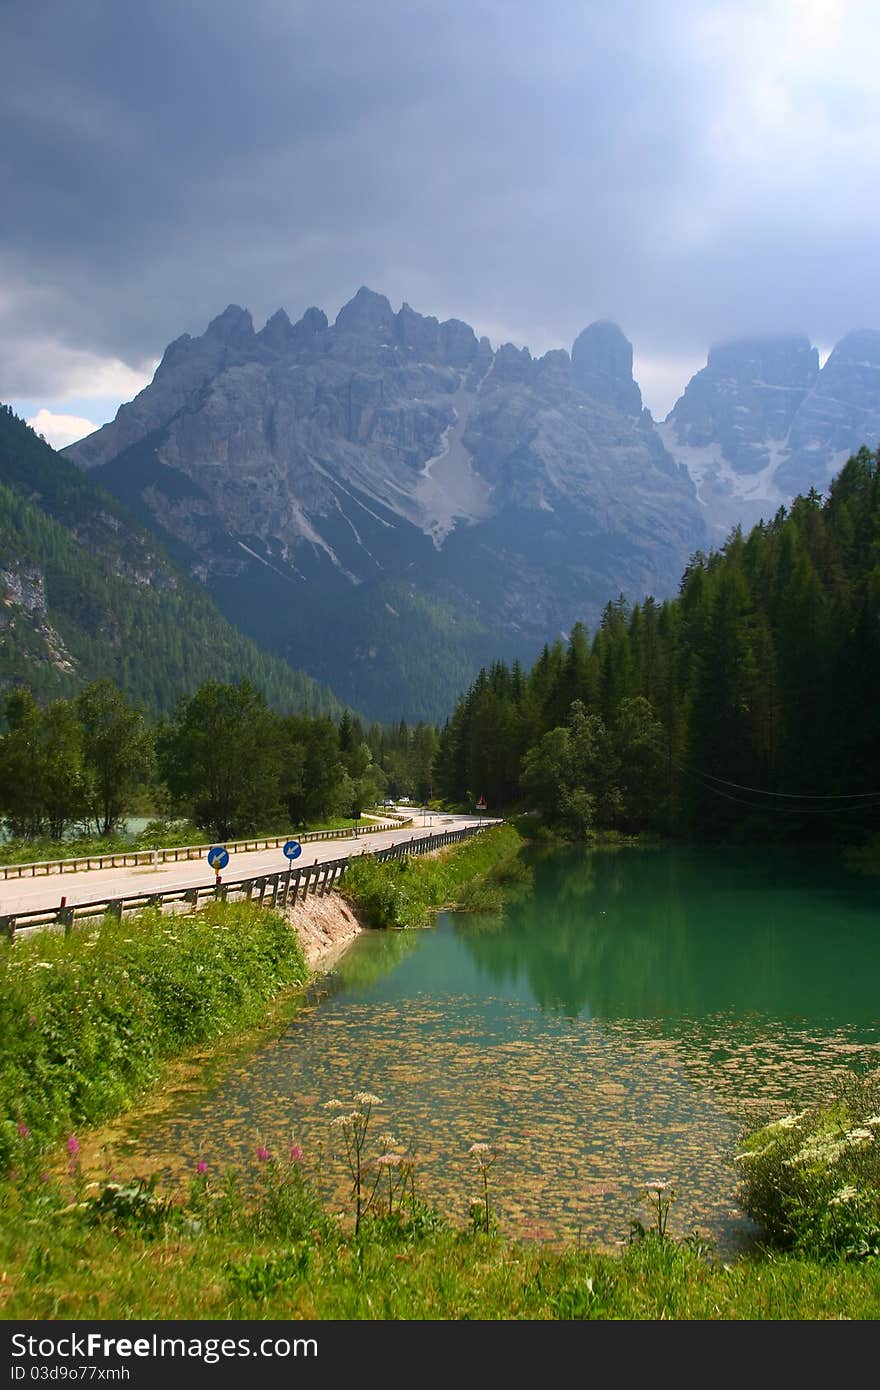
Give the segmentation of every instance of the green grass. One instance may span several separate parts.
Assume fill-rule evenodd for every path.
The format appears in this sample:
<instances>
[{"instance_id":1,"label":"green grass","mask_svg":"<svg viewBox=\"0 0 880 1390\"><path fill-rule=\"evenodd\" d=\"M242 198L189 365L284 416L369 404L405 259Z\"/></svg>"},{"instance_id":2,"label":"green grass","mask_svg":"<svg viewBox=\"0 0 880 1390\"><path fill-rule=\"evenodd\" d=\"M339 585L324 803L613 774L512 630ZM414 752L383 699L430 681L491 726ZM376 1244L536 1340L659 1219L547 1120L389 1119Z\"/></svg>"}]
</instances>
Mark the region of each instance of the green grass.
<instances>
[{"instance_id":1,"label":"green grass","mask_svg":"<svg viewBox=\"0 0 880 1390\"><path fill-rule=\"evenodd\" d=\"M61 936L46 932L0 945L0 1168L5 1168L15 1154L19 1126L26 1126L37 1143L46 1143L82 1126L93 1125L127 1107L159 1074L163 1062L195 1045L256 1022L268 1001L285 987L305 980L307 971L297 937L283 916L246 903L216 903L195 915L164 915L152 910L119 923L107 918L98 929Z\"/></svg>"},{"instance_id":2,"label":"green grass","mask_svg":"<svg viewBox=\"0 0 880 1390\"><path fill-rule=\"evenodd\" d=\"M437 855L377 863L368 857L354 861L345 877L343 891L376 927L412 927L425 924L437 911L447 908L476 911L499 911L508 892L528 881L529 871L518 857L523 842L512 826L502 824L453 846Z\"/></svg>"},{"instance_id":3,"label":"green grass","mask_svg":"<svg viewBox=\"0 0 880 1390\"><path fill-rule=\"evenodd\" d=\"M521 1243L450 1228L421 1209L415 1219L367 1220L357 1241L346 1223L326 1214L306 1179L293 1173L293 1165L270 1161L257 1173L219 1180L196 1178L184 1205L176 1207L149 1183L105 1184L90 1190L80 1178L76 1201L51 1182L5 1188L0 1236L0 1315L9 1319L225 1319L248 1318L305 1319L874 1319L880 1316L880 1263L822 1265L791 1257L753 1257L728 1265L711 1260L702 1250L651 1235L614 1256Z\"/></svg>"}]
</instances>

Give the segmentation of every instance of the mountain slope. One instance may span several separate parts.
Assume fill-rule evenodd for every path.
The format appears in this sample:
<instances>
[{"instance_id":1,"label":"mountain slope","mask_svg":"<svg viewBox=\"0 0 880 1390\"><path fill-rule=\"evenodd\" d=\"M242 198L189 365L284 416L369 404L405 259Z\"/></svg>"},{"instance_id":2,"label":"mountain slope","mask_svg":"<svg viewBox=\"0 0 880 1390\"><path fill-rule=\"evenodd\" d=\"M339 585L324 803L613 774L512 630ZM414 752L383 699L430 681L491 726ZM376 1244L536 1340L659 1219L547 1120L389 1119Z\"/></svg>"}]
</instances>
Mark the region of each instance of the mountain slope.
<instances>
[{"instance_id":1,"label":"mountain slope","mask_svg":"<svg viewBox=\"0 0 880 1390\"><path fill-rule=\"evenodd\" d=\"M880 332L865 330L848 334L834 349L820 371L818 351L804 337L738 341L711 350L706 367L696 374L658 432L666 448L693 476L715 542L721 541L738 522L747 527L771 516L797 493L826 492L834 473L863 445L874 448L880 440Z\"/></svg>"},{"instance_id":2,"label":"mountain slope","mask_svg":"<svg viewBox=\"0 0 880 1390\"><path fill-rule=\"evenodd\" d=\"M108 676L153 712L169 712L180 694L190 693L206 680L251 679L279 709L341 710L335 696L234 630L201 587L181 575L152 536L139 527L113 497L52 450L6 407L0 407L0 690L22 682L43 698L70 693L93 678Z\"/></svg>"},{"instance_id":3,"label":"mountain slope","mask_svg":"<svg viewBox=\"0 0 880 1390\"><path fill-rule=\"evenodd\" d=\"M321 310L311 308L296 325L279 310L257 334L247 311L231 305L198 339L184 336L168 347L152 383L109 424L65 451L158 532L180 563L206 584L234 620L377 717L443 718L464 681L492 654L531 657L543 642L581 617L597 619L610 594L673 593L687 557L708 538L694 486L661 443L632 376L632 347L614 324L591 324L568 353L554 350L538 360L507 343L496 351L460 321L439 322L363 288L330 325Z\"/></svg>"}]
</instances>

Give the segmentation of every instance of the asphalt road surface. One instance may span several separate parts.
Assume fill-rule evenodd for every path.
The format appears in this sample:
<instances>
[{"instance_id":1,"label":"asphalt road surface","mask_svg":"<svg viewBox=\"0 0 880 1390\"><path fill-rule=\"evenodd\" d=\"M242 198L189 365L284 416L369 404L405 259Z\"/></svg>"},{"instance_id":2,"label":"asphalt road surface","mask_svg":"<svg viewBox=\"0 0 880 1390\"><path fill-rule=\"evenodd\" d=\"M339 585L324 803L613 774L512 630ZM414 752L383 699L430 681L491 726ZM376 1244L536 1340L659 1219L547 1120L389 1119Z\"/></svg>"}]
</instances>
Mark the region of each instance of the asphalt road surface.
<instances>
[{"instance_id":1,"label":"asphalt road surface","mask_svg":"<svg viewBox=\"0 0 880 1390\"><path fill-rule=\"evenodd\" d=\"M107 898L207 885L215 882L214 872L205 859L133 867L93 869L28 879L0 880L0 915L40 910L59 906L62 894L69 906ZM295 868L342 857L353 853L370 852L423 835L461 829L478 823L479 817L433 813L425 815L414 808L403 808L413 815L412 826L355 837L353 833L343 838L303 843L301 857L293 863ZM279 848L247 852L231 852L229 862L222 873L222 881L227 883L287 869L290 865Z\"/></svg>"}]
</instances>

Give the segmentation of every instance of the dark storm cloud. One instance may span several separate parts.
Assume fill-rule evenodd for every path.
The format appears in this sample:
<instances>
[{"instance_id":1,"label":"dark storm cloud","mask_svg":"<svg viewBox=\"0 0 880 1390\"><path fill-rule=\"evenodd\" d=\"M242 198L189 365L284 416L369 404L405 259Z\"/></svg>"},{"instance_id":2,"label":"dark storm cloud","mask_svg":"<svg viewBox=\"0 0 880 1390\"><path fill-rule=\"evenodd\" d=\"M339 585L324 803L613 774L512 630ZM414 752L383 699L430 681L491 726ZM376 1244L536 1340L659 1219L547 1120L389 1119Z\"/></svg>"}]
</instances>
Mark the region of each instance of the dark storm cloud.
<instances>
[{"instance_id":1,"label":"dark storm cloud","mask_svg":"<svg viewBox=\"0 0 880 1390\"><path fill-rule=\"evenodd\" d=\"M0 396L51 397L69 387L74 351L142 365L182 331L197 332L231 300L248 305L258 321L282 304L294 315L315 302L332 314L364 282L425 312L464 317L494 338L510 336L539 349L564 342L595 316L617 318L647 358L700 356L709 342L734 333L803 329L826 343L856 323L880 323L871 206L877 197L867 167L878 148L871 90L836 82L827 62L850 7L827 0L749 4L487 0L302 0L194 0L137 6L104 0L72 5L64 0L5 8L0 170L6 195L0 238Z\"/></svg>"}]
</instances>

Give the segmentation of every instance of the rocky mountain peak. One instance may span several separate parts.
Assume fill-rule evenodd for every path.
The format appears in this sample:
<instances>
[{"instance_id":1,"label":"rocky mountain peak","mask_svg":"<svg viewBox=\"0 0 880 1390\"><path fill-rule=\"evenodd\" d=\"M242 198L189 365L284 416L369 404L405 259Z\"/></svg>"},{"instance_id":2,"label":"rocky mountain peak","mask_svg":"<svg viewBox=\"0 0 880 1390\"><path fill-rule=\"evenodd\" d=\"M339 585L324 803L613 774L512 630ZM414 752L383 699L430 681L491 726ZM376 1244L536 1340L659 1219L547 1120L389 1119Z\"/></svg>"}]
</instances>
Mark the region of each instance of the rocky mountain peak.
<instances>
[{"instance_id":1,"label":"rocky mountain peak","mask_svg":"<svg viewBox=\"0 0 880 1390\"><path fill-rule=\"evenodd\" d=\"M216 339L231 347L242 348L251 346L255 337L252 318L249 311L231 303L221 314L211 321L204 336L209 339Z\"/></svg>"},{"instance_id":2,"label":"rocky mountain peak","mask_svg":"<svg viewBox=\"0 0 880 1390\"><path fill-rule=\"evenodd\" d=\"M706 365L690 382L667 419L678 443L695 449L716 445L735 472L752 474L764 471L771 463L770 441L784 441L808 392L814 387L819 373L818 353L805 337L790 337L743 339L712 347Z\"/></svg>"},{"instance_id":3,"label":"rocky mountain peak","mask_svg":"<svg viewBox=\"0 0 880 1390\"><path fill-rule=\"evenodd\" d=\"M313 306L307 309L295 327L303 333L313 336L328 329L328 320L324 311L317 307Z\"/></svg>"},{"instance_id":4,"label":"rocky mountain peak","mask_svg":"<svg viewBox=\"0 0 880 1390\"><path fill-rule=\"evenodd\" d=\"M294 339L294 330L286 311L282 308L276 311L267 321L263 328L257 335L258 339L273 351L283 353L293 345Z\"/></svg>"},{"instance_id":5,"label":"rocky mountain peak","mask_svg":"<svg viewBox=\"0 0 880 1390\"><path fill-rule=\"evenodd\" d=\"M725 377L742 384L748 384L790 387L810 387L814 382L819 370L818 352L803 335L738 340L714 346L710 350L705 371L719 378Z\"/></svg>"},{"instance_id":6,"label":"rocky mountain peak","mask_svg":"<svg viewBox=\"0 0 880 1390\"><path fill-rule=\"evenodd\" d=\"M530 381L534 364L529 350L526 346L519 350L513 343L506 343L500 346L495 356L493 375L494 381L511 383L518 382L526 383Z\"/></svg>"},{"instance_id":7,"label":"rocky mountain peak","mask_svg":"<svg viewBox=\"0 0 880 1390\"><path fill-rule=\"evenodd\" d=\"M578 618L596 620L609 593L673 593L686 558L707 539L691 479L674 465L655 434L632 375L632 347L615 324L594 324L578 337L573 360L560 348L535 360L527 348L506 343L496 352L462 320L422 315L405 302L395 314L387 297L362 286L329 327L322 311L310 308L297 324L279 309L255 335L249 313L230 305L201 337L180 340L175 359L114 421L67 451L160 532L182 564L204 581L245 628L281 650L296 650L303 663L374 711L401 693L404 670L423 669L433 694L417 714L440 712L450 684L483 661L482 643L524 655ZM338 635L329 647L322 635L329 627Z\"/></svg>"},{"instance_id":8,"label":"rocky mountain peak","mask_svg":"<svg viewBox=\"0 0 880 1390\"><path fill-rule=\"evenodd\" d=\"M633 352L632 345L617 325L607 321L598 321L585 328L574 342L571 357L573 375L579 388L593 400L629 415L639 415L642 409L641 391L633 378Z\"/></svg>"},{"instance_id":9,"label":"rocky mountain peak","mask_svg":"<svg viewBox=\"0 0 880 1390\"><path fill-rule=\"evenodd\" d=\"M340 309L335 322L335 328L340 332L373 337L384 335L390 342L395 334L396 318L387 297L362 286L351 300Z\"/></svg>"},{"instance_id":10,"label":"rocky mountain peak","mask_svg":"<svg viewBox=\"0 0 880 1390\"><path fill-rule=\"evenodd\" d=\"M844 362L869 366L880 366L880 330L862 329L849 332L835 347L826 364L826 369L834 358L840 363Z\"/></svg>"},{"instance_id":11,"label":"rocky mountain peak","mask_svg":"<svg viewBox=\"0 0 880 1390\"><path fill-rule=\"evenodd\" d=\"M286 311L282 308L276 311L267 321L264 327L257 336L258 340L272 351L281 354L293 352L312 341L317 334L326 330L329 324L324 313L319 309L313 307L308 309L296 324L292 324Z\"/></svg>"}]
</instances>

